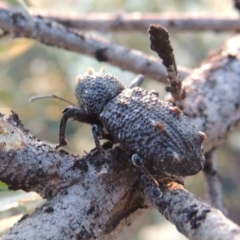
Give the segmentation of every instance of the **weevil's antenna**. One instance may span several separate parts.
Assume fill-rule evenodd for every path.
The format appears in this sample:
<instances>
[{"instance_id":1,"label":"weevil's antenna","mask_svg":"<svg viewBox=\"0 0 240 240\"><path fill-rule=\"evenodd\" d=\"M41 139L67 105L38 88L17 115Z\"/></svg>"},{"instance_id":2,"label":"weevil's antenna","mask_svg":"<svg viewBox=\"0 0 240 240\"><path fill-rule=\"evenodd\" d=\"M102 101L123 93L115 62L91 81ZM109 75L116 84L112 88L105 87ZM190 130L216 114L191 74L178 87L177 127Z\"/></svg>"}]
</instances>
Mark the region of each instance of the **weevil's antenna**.
<instances>
[{"instance_id":1,"label":"weevil's antenna","mask_svg":"<svg viewBox=\"0 0 240 240\"><path fill-rule=\"evenodd\" d=\"M70 104L70 105L74 106L76 105L71 102L63 98L53 94L54 95L46 95L34 96L30 98L29 99L30 102L32 102L36 100L49 98L53 98L58 99L65 102Z\"/></svg>"}]
</instances>

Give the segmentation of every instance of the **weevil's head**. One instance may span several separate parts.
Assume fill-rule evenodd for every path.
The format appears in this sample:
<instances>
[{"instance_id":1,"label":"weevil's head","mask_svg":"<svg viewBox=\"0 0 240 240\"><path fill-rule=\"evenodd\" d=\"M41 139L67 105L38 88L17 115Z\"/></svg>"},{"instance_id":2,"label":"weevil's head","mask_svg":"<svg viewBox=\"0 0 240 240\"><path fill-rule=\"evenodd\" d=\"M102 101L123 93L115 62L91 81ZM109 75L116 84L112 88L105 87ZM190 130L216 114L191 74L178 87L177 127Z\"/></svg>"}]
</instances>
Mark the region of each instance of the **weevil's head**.
<instances>
[{"instance_id":1,"label":"weevil's head","mask_svg":"<svg viewBox=\"0 0 240 240\"><path fill-rule=\"evenodd\" d=\"M83 108L87 113L94 117L98 118L104 107L108 102L122 92L125 87L123 83L113 76L104 72L105 71L96 72L92 69L88 69L86 73L82 76L77 76L77 82L75 88L75 92L79 107Z\"/></svg>"}]
</instances>

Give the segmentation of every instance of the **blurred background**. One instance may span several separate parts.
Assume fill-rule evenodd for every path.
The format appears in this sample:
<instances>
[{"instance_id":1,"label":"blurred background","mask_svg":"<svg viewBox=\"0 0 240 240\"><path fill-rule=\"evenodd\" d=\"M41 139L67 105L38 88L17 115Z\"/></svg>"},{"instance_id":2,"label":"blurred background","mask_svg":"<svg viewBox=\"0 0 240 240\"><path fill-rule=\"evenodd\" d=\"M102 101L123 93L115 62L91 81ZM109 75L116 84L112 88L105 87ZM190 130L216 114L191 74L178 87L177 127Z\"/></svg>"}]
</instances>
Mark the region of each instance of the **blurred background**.
<instances>
[{"instance_id":1,"label":"blurred background","mask_svg":"<svg viewBox=\"0 0 240 240\"><path fill-rule=\"evenodd\" d=\"M26 39L0 39L0 112L12 110L16 112L27 129L41 140L56 144L58 140L58 129L62 111L68 104L55 99L46 99L33 102L28 102L31 96L50 94L55 94L65 98L76 104L74 89L76 76L85 72L87 68L92 67L97 71L103 67L110 73L115 75L127 84L133 79L136 75L105 63L86 56L51 47ZM48 0L30 0L26 1L28 7L39 9L53 10L65 13L78 12L109 12L113 13L124 12L129 12L188 13L199 15L206 14L238 16L231 0L212 1L204 0L174 0L170 1L156 0L140 0L136 1L118 0L113 1L107 0L70 0L66 1ZM235 131L229 138L218 150L219 166L224 196L224 201L229 212L229 217L240 225L240 207L239 200L240 192L239 177L240 165L238 160L240 153L240 138L239 131ZM172 44L175 54L177 64L191 69L197 67L202 60L207 57L210 51L219 49L227 38L233 33L229 32L220 33L210 32L198 32L170 33ZM20 219L22 215L33 212L35 208L41 205L44 201L36 193L25 193L21 191L9 191L6 185L0 182L0 235ZM145 240L149 239L162 240L186 239L155 210L149 210L144 216L132 225L120 239ZM67 138L69 143L66 150L82 155L94 147L93 139L90 126L70 121L67 128ZM148 33L138 32L125 33L121 32L99 34L113 42L132 48L138 49L148 54L155 55L150 49ZM195 176L186 179L186 188L202 198L207 200L205 181L201 172ZM142 87L150 90L155 88L163 99L165 93L164 86L150 79L146 79ZM0 3L6 3L22 7L18 1L0 1ZM94 35L99 33L91 31Z\"/></svg>"}]
</instances>

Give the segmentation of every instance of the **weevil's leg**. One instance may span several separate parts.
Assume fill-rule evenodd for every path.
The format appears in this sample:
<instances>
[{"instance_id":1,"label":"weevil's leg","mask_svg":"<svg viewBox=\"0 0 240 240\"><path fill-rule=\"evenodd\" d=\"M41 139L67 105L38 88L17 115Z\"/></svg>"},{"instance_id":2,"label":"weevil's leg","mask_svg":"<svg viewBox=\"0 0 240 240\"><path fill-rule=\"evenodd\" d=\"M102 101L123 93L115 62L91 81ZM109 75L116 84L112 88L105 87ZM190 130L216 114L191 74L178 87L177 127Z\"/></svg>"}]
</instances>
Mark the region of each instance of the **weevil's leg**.
<instances>
[{"instance_id":1,"label":"weevil's leg","mask_svg":"<svg viewBox=\"0 0 240 240\"><path fill-rule=\"evenodd\" d=\"M93 134L96 147L99 153L99 154L103 156L103 149L101 145L99 140L102 139L106 139L111 141L112 143L113 141L113 137L109 134L104 133L104 132L101 125L97 124L94 124L92 127L92 132Z\"/></svg>"},{"instance_id":2,"label":"weevil's leg","mask_svg":"<svg viewBox=\"0 0 240 240\"><path fill-rule=\"evenodd\" d=\"M132 88L141 86L141 84L142 84L144 80L144 76L140 74L141 75L139 75L133 80L132 81L129 86L129 88Z\"/></svg>"},{"instance_id":3,"label":"weevil's leg","mask_svg":"<svg viewBox=\"0 0 240 240\"><path fill-rule=\"evenodd\" d=\"M133 165L137 166L148 178L153 179L154 179L154 183L155 181L157 185L158 185L157 181L152 177L148 170L144 167L143 163L143 159L138 156L137 154L133 154L132 157L132 161Z\"/></svg>"},{"instance_id":4,"label":"weevil's leg","mask_svg":"<svg viewBox=\"0 0 240 240\"><path fill-rule=\"evenodd\" d=\"M59 145L56 146L56 148L58 148L62 146L65 146L67 143L65 139L65 131L67 122L69 118L80 122L91 124L100 124L100 122L85 112L83 109L71 106L70 106L65 109L64 109L62 117L60 122L59 135Z\"/></svg>"},{"instance_id":5,"label":"weevil's leg","mask_svg":"<svg viewBox=\"0 0 240 240\"><path fill-rule=\"evenodd\" d=\"M159 187L159 185L157 181L152 177L148 170L144 167L143 161L144 160L137 155L138 154L133 154L132 157L132 161L133 165L137 166L144 174L152 184L153 186L153 190L154 192L158 192L159 194L158 198L159 197L161 197L162 193Z\"/></svg>"},{"instance_id":6,"label":"weevil's leg","mask_svg":"<svg viewBox=\"0 0 240 240\"><path fill-rule=\"evenodd\" d=\"M157 92L153 89L152 90L151 89L149 93L156 96L157 97L159 97L159 93Z\"/></svg>"},{"instance_id":7,"label":"weevil's leg","mask_svg":"<svg viewBox=\"0 0 240 240\"><path fill-rule=\"evenodd\" d=\"M95 132L99 140L102 139L106 139L113 142L114 139L113 138L110 134L104 132L102 126L103 125L98 124L94 124L92 130L93 131Z\"/></svg>"},{"instance_id":8,"label":"weevil's leg","mask_svg":"<svg viewBox=\"0 0 240 240\"><path fill-rule=\"evenodd\" d=\"M102 126L96 125L98 124L94 124L92 127L92 131L96 147L99 154L103 159L104 157L104 156L101 144L100 145L100 140L102 137L103 131L101 127Z\"/></svg>"},{"instance_id":9,"label":"weevil's leg","mask_svg":"<svg viewBox=\"0 0 240 240\"><path fill-rule=\"evenodd\" d=\"M112 149L113 147L114 142L112 141L107 141L103 143L102 146L103 149Z\"/></svg>"}]
</instances>

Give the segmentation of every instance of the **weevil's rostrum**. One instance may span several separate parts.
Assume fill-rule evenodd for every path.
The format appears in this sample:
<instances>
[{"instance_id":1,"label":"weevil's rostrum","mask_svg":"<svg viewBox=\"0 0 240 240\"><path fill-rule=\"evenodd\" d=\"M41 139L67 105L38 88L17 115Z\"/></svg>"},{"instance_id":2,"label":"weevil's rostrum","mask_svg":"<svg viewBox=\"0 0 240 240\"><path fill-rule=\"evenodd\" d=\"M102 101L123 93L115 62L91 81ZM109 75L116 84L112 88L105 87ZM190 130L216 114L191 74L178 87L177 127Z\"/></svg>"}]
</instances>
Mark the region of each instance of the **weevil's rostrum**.
<instances>
[{"instance_id":1,"label":"weevil's rostrum","mask_svg":"<svg viewBox=\"0 0 240 240\"><path fill-rule=\"evenodd\" d=\"M78 108L83 109L85 113L95 119L97 124L104 126L115 141L119 143L126 149L142 158L150 163L154 162L153 170L160 171L174 175L182 176L193 175L202 169L204 162L204 158L201 145L205 138L205 134L199 131L182 112L179 108L167 102L161 101L156 95L145 90L139 87L129 88L125 87L122 82L113 76L102 72L98 73L91 70L79 79L76 86L76 97L79 104Z\"/></svg>"}]
</instances>

